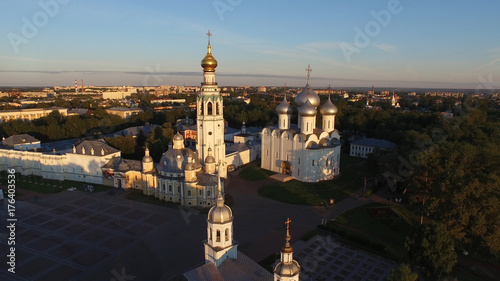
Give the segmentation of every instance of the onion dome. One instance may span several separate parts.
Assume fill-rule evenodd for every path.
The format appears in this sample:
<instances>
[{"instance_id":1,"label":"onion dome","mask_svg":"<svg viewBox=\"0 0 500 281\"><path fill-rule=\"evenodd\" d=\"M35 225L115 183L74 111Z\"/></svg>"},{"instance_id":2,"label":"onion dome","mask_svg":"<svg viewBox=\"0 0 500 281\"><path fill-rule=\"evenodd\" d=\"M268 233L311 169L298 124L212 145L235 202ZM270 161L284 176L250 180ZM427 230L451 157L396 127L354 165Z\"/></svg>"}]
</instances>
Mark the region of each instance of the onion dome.
<instances>
[{"instance_id":1,"label":"onion dome","mask_svg":"<svg viewBox=\"0 0 500 281\"><path fill-rule=\"evenodd\" d=\"M284 96L284 98L282 102L276 107L276 112L279 114L292 114L293 110L293 108L291 104L286 100L286 96Z\"/></svg>"},{"instance_id":2,"label":"onion dome","mask_svg":"<svg viewBox=\"0 0 500 281\"><path fill-rule=\"evenodd\" d=\"M149 150L146 146L145 155L142 160L143 163L149 163L153 162L153 158L149 155Z\"/></svg>"},{"instance_id":3,"label":"onion dome","mask_svg":"<svg viewBox=\"0 0 500 281\"><path fill-rule=\"evenodd\" d=\"M323 115L334 115L338 113L338 109L331 101L330 96L327 101L322 106L320 110L320 113Z\"/></svg>"},{"instance_id":4,"label":"onion dome","mask_svg":"<svg viewBox=\"0 0 500 281\"><path fill-rule=\"evenodd\" d=\"M208 214L208 221L211 223L218 223L220 224L232 221L233 217L232 215L232 211L228 206L224 204L224 200L222 194L221 195L220 182L220 177L218 178L219 192L217 198L217 205L211 208Z\"/></svg>"},{"instance_id":5,"label":"onion dome","mask_svg":"<svg viewBox=\"0 0 500 281\"><path fill-rule=\"evenodd\" d=\"M204 71L213 72L214 72L216 67L217 67L217 62L215 58L213 56L211 52L210 37L213 34L210 34L210 30L207 34L209 37L208 42L207 53L203 60L201 61L201 65L204 70Z\"/></svg>"},{"instance_id":6,"label":"onion dome","mask_svg":"<svg viewBox=\"0 0 500 281\"><path fill-rule=\"evenodd\" d=\"M318 107L320 104L320 99L319 97L310 86L309 82L297 96L296 95L295 102L298 107L299 107L305 104L308 99L314 107Z\"/></svg>"},{"instance_id":7,"label":"onion dome","mask_svg":"<svg viewBox=\"0 0 500 281\"><path fill-rule=\"evenodd\" d=\"M208 155L205 159L205 164L210 164L215 163L215 159L211 154L212 149L209 146L208 151Z\"/></svg>"},{"instance_id":8,"label":"onion dome","mask_svg":"<svg viewBox=\"0 0 500 281\"><path fill-rule=\"evenodd\" d=\"M299 107L298 111L299 115L304 117L307 116L316 116L317 112L316 107L312 105L310 101L308 99L303 105Z\"/></svg>"}]
</instances>

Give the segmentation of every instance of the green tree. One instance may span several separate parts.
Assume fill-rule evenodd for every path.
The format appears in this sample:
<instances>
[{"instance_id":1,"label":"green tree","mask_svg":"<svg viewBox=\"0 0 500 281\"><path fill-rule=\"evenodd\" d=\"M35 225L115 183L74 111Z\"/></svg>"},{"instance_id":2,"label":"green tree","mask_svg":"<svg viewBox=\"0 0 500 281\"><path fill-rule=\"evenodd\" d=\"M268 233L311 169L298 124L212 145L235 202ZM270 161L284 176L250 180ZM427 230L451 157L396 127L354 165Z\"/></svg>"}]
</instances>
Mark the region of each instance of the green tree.
<instances>
[{"instance_id":1,"label":"green tree","mask_svg":"<svg viewBox=\"0 0 500 281\"><path fill-rule=\"evenodd\" d=\"M428 268L431 274L435 277L441 276L442 273L448 274L452 272L453 267L457 262L457 255L454 249L454 244L452 239L443 226L435 223L431 223L417 227L406 239L405 246L408 251L410 257L416 262Z\"/></svg>"},{"instance_id":2,"label":"green tree","mask_svg":"<svg viewBox=\"0 0 500 281\"><path fill-rule=\"evenodd\" d=\"M407 265L403 264L400 265L400 266L392 270L390 276L384 280L389 281L417 281L418 279L418 274L411 271L411 270Z\"/></svg>"}]
</instances>

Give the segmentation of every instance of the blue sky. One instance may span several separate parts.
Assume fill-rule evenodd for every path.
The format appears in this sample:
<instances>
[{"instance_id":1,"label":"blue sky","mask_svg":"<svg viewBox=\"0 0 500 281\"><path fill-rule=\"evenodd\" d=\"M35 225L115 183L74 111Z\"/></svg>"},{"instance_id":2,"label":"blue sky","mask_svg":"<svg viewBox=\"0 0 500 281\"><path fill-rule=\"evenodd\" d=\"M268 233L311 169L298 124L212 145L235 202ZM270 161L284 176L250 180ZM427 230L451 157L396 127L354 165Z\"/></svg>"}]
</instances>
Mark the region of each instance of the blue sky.
<instances>
[{"instance_id":1,"label":"blue sky","mask_svg":"<svg viewBox=\"0 0 500 281\"><path fill-rule=\"evenodd\" d=\"M177 1L87 0L2 1L0 13L0 85L73 85L75 78L89 85L125 85L148 86L163 84L196 85L201 82L202 70L199 63L206 53L207 29L211 29L213 53L219 64L216 74L219 85L277 85L302 86L305 82L307 64L312 65L311 84L316 87L324 87L330 84L334 87L361 86L399 87L500 88L500 1L402 0L316 1L294 0L263 1L259 0L181 0Z\"/></svg>"}]
</instances>

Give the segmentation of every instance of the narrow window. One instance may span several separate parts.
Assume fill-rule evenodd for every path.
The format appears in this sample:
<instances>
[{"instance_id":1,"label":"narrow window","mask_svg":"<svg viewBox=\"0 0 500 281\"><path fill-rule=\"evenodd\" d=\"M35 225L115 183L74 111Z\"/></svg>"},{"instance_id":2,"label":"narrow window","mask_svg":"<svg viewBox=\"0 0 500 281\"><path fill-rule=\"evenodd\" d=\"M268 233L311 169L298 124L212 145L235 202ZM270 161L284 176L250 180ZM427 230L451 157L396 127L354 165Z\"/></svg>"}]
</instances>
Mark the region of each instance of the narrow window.
<instances>
[{"instance_id":1,"label":"narrow window","mask_svg":"<svg viewBox=\"0 0 500 281\"><path fill-rule=\"evenodd\" d=\"M220 230L217 230L216 233L216 242L220 242L220 237L221 239L220 234L221 236Z\"/></svg>"},{"instance_id":2,"label":"narrow window","mask_svg":"<svg viewBox=\"0 0 500 281\"><path fill-rule=\"evenodd\" d=\"M210 102L208 102L207 107L207 113L208 115L212 115L212 103Z\"/></svg>"},{"instance_id":3,"label":"narrow window","mask_svg":"<svg viewBox=\"0 0 500 281\"><path fill-rule=\"evenodd\" d=\"M229 241L229 230L227 227L225 230L225 241Z\"/></svg>"},{"instance_id":4,"label":"narrow window","mask_svg":"<svg viewBox=\"0 0 500 281\"><path fill-rule=\"evenodd\" d=\"M300 164L300 156L298 159L298 164Z\"/></svg>"},{"instance_id":5,"label":"narrow window","mask_svg":"<svg viewBox=\"0 0 500 281\"><path fill-rule=\"evenodd\" d=\"M312 160L312 166L314 166L315 162L315 160Z\"/></svg>"},{"instance_id":6,"label":"narrow window","mask_svg":"<svg viewBox=\"0 0 500 281\"><path fill-rule=\"evenodd\" d=\"M191 192L192 191L188 190L188 196L191 196Z\"/></svg>"}]
</instances>

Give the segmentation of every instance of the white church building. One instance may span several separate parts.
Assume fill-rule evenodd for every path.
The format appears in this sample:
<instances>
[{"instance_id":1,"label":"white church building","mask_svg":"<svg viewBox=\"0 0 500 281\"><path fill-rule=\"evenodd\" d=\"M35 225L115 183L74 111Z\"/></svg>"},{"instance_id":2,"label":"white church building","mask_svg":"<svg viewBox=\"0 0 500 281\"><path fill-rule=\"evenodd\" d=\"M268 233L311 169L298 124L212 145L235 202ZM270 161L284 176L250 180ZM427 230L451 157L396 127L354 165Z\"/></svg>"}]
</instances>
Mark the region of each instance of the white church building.
<instances>
[{"instance_id":1,"label":"white church building","mask_svg":"<svg viewBox=\"0 0 500 281\"><path fill-rule=\"evenodd\" d=\"M294 100L298 108L298 123L295 127L290 122L293 109L292 105L287 101L285 96L283 100L276 108L278 115L279 125L264 128L262 132L261 163L261 168L291 176L295 179L305 182L315 182L331 179L339 174L341 149L339 132L335 128L335 117L338 111L337 107L332 103L330 98L320 107L320 115L322 119L322 127L316 127L317 109L320 105L320 98L310 86L309 81L311 68L308 67L307 84Z\"/></svg>"}]
</instances>

